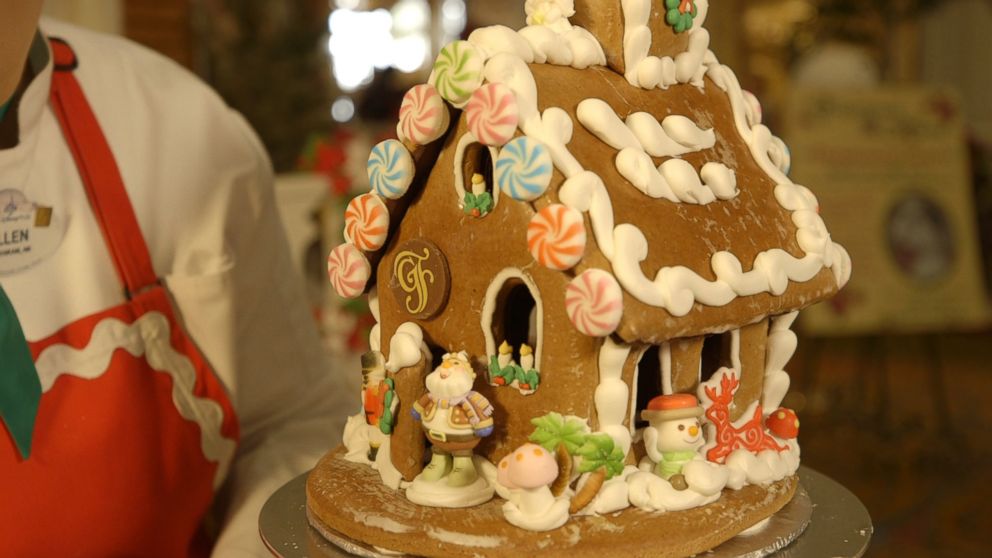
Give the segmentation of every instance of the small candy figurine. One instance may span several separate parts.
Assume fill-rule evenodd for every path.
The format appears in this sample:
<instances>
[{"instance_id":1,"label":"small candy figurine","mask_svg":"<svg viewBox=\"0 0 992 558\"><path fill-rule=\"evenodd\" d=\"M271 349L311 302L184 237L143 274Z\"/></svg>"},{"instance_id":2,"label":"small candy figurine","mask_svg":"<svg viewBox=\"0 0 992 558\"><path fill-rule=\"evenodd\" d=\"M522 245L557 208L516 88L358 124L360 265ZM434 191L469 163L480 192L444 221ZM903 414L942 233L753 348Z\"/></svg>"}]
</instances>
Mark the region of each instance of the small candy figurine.
<instances>
[{"instance_id":1,"label":"small candy figurine","mask_svg":"<svg viewBox=\"0 0 992 558\"><path fill-rule=\"evenodd\" d=\"M369 426L374 427L375 431L370 433L368 460L375 462L378 451L384 440L383 436L391 435L399 402L396 396L393 381L385 377L385 369L383 355L377 351L371 351L362 355L362 404L366 422Z\"/></svg>"},{"instance_id":2,"label":"small candy figurine","mask_svg":"<svg viewBox=\"0 0 992 558\"><path fill-rule=\"evenodd\" d=\"M493 432L492 405L484 396L472 390L476 374L465 352L444 354L441 365L426 377L427 392L413 405L412 414L415 420L421 421L424 432L432 446L432 458L430 463L418 477L421 481L436 482L446 479L446 485L453 487L462 487L474 484L479 477L473 462L473 451L483 437L489 436Z\"/></svg>"},{"instance_id":3,"label":"small candy figurine","mask_svg":"<svg viewBox=\"0 0 992 558\"><path fill-rule=\"evenodd\" d=\"M645 448L650 458L656 463L654 472L671 483L678 490L684 490L687 486L682 471L685 464L697 457L697 450L704 443L699 418L704 412L695 396L690 394L672 394L655 397L649 402L646 410L642 411L641 418L651 423L644 433Z\"/></svg>"}]
</instances>

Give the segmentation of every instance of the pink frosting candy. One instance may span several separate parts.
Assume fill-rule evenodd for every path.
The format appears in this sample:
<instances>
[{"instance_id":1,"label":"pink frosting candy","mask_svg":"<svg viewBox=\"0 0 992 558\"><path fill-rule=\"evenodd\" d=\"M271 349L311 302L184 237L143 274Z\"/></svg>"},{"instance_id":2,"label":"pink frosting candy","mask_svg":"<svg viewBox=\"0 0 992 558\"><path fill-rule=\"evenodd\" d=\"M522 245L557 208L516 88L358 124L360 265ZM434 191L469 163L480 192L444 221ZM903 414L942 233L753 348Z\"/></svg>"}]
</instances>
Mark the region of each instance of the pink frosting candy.
<instances>
[{"instance_id":1,"label":"pink frosting candy","mask_svg":"<svg viewBox=\"0 0 992 558\"><path fill-rule=\"evenodd\" d=\"M384 203L375 195L371 193L367 193L354 198L349 204L345 213L345 238L361 250L370 252L379 250L384 244L388 236L389 222L389 213Z\"/></svg>"},{"instance_id":2,"label":"pink frosting candy","mask_svg":"<svg viewBox=\"0 0 992 558\"><path fill-rule=\"evenodd\" d=\"M582 215L576 210L561 204L553 204L544 208L531 219L527 232L528 247L535 260L550 269L565 270L573 267L583 258L587 237Z\"/></svg>"},{"instance_id":3,"label":"pink frosting candy","mask_svg":"<svg viewBox=\"0 0 992 558\"><path fill-rule=\"evenodd\" d=\"M450 123L448 109L443 99L432 84L421 84L410 89L405 95L401 105L399 122L397 126L397 133L401 140L406 139L418 145L426 145L440 138L446 131Z\"/></svg>"},{"instance_id":4,"label":"pink frosting candy","mask_svg":"<svg viewBox=\"0 0 992 558\"><path fill-rule=\"evenodd\" d=\"M481 87L474 92L465 109L469 129L481 143L492 146L502 146L512 139L516 131L519 120L519 114L517 102L514 94L507 86L497 83L491 83Z\"/></svg>"},{"instance_id":5,"label":"pink frosting candy","mask_svg":"<svg viewBox=\"0 0 992 558\"><path fill-rule=\"evenodd\" d=\"M355 298L362 294L371 275L371 267L368 261L359 249L352 244L346 243L338 246L332 250L328 258L328 273L329 279L336 292L343 298Z\"/></svg>"},{"instance_id":6,"label":"pink frosting candy","mask_svg":"<svg viewBox=\"0 0 992 558\"><path fill-rule=\"evenodd\" d=\"M622 291L613 275L600 269L591 269L583 272L571 281L566 290L566 311L572 323L581 333L594 337L604 337L614 332L618 326L623 312Z\"/></svg>"}]
</instances>

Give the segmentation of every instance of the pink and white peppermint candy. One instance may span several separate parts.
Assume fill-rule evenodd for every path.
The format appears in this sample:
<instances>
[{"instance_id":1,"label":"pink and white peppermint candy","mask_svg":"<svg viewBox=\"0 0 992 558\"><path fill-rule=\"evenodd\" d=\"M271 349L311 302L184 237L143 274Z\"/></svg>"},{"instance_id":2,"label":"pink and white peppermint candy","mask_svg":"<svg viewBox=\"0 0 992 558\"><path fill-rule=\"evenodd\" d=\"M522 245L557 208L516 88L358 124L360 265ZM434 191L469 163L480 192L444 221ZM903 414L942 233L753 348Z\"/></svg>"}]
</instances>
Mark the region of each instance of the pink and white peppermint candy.
<instances>
[{"instance_id":1,"label":"pink and white peppermint candy","mask_svg":"<svg viewBox=\"0 0 992 558\"><path fill-rule=\"evenodd\" d=\"M384 244L388 236L389 222L389 214L385 205L375 194L367 193L354 198L349 204L345 213L345 238L362 251L373 252L379 250Z\"/></svg>"},{"instance_id":2,"label":"pink and white peppermint candy","mask_svg":"<svg viewBox=\"0 0 992 558\"><path fill-rule=\"evenodd\" d=\"M553 204L544 208L531 219L527 231L528 248L536 261L550 269L565 270L573 267L582 259L587 241L587 236L582 214L576 210L561 204Z\"/></svg>"},{"instance_id":3,"label":"pink and white peppermint candy","mask_svg":"<svg viewBox=\"0 0 992 558\"><path fill-rule=\"evenodd\" d=\"M598 269L590 269L580 274L570 282L566 290L566 311L573 325L583 334L594 337L604 337L614 332L619 325L623 311L622 291L615 278L608 272Z\"/></svg>"},{"instance_id":4,"label":"pink and white peppermint candy","mask_svg":"<svg viewBox=\"0 0 992 558\"><path fill-rule=\"evenodd\" d=\"M444 99L440 96L435 87L429 84L421 84L410 89L405 95L401 104L399 121L397 127L397 134L401 140L408 140L418 145L426 145L440 138L448 128L450 123L449 113Z\"/></svg>"},{"instance_id":5,"label":"pink and white peppermint candy","mask_svg":"<svg viewBox=\"0 0 992 558\"><path fill-rule=\"evenodd\" d=\"M519 112L515 95L509 87L498 83L491 83L481 87L474 92L465 109L469 129L481 143L492 146L502 146L513 138L519 122Z\"/></svg>"},{"instance_id":6,"label":"pink and white peppermint candy","mask_svg":"<svg viewBox=\"0 0 992 558\"><path fill-rule=\"evenodd\" d=\"M349 243L345 243L338 246L332 250L328 258L328 273L329 279L336 292L343 298L355 298L362 294L371 275L371 267L367 259L357 247Z\"/></svg>"}]
</instances>

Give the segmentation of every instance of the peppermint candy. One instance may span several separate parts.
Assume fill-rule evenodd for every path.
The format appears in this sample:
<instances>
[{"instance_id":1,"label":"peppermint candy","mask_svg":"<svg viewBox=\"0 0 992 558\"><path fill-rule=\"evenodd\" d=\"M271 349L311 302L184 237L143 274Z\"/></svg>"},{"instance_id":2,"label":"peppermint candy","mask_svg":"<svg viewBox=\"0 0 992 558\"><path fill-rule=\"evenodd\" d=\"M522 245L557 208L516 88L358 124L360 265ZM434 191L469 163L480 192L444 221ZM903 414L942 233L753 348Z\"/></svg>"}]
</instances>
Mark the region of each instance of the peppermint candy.
<instances>
[{"instance_id":1,"label":"peppermint candy","mask_svg":"<svg viewBox=\"0 0 992 558\"><path fill-rule=\"evenodd\" d=\"M371 151L367 165L367 171L370 184L373 190L381 196L388 199L399 199L406 193L413 180L415 172L415 166L412 156L399 140L390 139L377 144Z\"/></svg>"},{"instance_id":2,"label":"peppermint candy","mask_svg":"<svg viewBox=\"0 0 992 558\"><path fill-rule=\"evenodd\" d=\"M410 89L404 96L401 106L397 134L401 140L408 140L417 145L426 145L440 138L448 128L450 123L449 113L446 105L434 86L427 84L421 84Z\"/></svg>"},{"instance_id":3,"label":"peppermint candy","mask_svg":"<svg viewBox=\"0 0 992 558\"><path fill-rule=\"evenodd\" d=\"M519 111L515 95L506 85L495 83L491 83L481 87L474 92L466 107L466 112L468 128L481 143L492 146L502 146L512 139L519 123Z\"/></svg>"},{"instance_id":4,"label":"peppermint candy","mask_svg":"<svg viewBox=\"0 0 992 558\"><path fill-rule=\"evenodd\" d=\"M345 238L362 251L371 252L377 251L384 245L388 235L389 223L389 213L384 203L375 194L367 193L354 198L348 205L345 214Z\"/></svg>"},{"instance_id":5,"label":"peppermint candy","mask_svg":"<svg viewBox=\"0 0 992 558\"><path fill-rule=\"evenodd\" d=\"M329 279L336 292L343 298L355 298L362 294L371 275L371 267L368 261L358 248L351 244L346 243L338 246L330 252L327 266Z\"/></svg>"},{"instance_id":6,"label":"peppermint candy","mask_svg":"<svg viewBox=\"0 0 992 558\"><path fill-rule=\"evenodd\" d=\"M615 278L607 272L599 269L591 269L585 271L572 280L567 287L565 305L567 314L578 331L592 337L604 337L614 332L618 326L623 312L622 291Z\"/></svg>"},{"instance_id":7,"label":"peppermint candy","mask_svg":"<svg viewBox=\"0 0 992 558\"><path fill-rule=\"evenodd\" d=\"M553 169L552 159L546 147L538 141L526 136L521 136L507 143L500 152L495 163L496 173L496 180L502 192L516 200L525 201L533 201L545 193L551 181Z\"/></svg>"},{"instance_id":8,"label":"peppermint candy","mask_svg":"<svg viewBox=\"0 0 992 558\"><path fill-rule=\"evenodd\" d=\"M456 41L444 47L439 54L435 62L429 83L434 86L443 98L458 107L464 106L472 94L482 83L483 79L484 59L480 52L468 41Z\"/></svg>"},{"instance_id":9,"label":"peppermint candy","mask_svg":"<svg viewBox=\"0 0 992 558\"><path fill-rule=\"evenodd\" d=\"M561 204L552 204L538 212L530 221L527 231L527 241L530 252L537 262L551 269L564 270L574 267L581 259L584 253L587 237L582 214L576 210Z\"/></svg>"}]
</instances>

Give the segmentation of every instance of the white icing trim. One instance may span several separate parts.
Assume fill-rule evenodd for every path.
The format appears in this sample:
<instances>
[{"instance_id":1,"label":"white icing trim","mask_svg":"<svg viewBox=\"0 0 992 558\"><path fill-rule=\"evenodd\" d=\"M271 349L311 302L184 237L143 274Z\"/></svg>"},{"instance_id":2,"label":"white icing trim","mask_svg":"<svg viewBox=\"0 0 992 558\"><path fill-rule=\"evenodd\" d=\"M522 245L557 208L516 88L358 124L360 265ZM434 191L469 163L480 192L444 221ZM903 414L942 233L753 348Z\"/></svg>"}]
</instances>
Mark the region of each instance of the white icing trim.
<instances>
[{"instance_id":1,"label":"white icing trim","mask_svg":"<svg viewBox=\"0 0 992 558\"><path fill-rule=\"evenodd\" d=\"M673 394L672 372L671 346L670 342L663 342L660 347L659 352L659 357L662 374L662 388L663 394L668 395Z\"/></svg>"},{"instance_id":2,"label":"white icing trim","mask_svg":"<svg viewBox=\"0 0 992 558\"><path fill-rule=\"evenodd\" d=\"M381 339L380 310L379 299L377 290L377 286L373 286L367 295L367 299L370 312L376 323L370 330L369 339L370 351L381 351Z\"/></svg>"},{"instance_id":3,"label":"white icing trim","mask_svg":"<svg viewBox=\"0 0 992 558\"><path fill-rule=\"evenodd\" d=\"M385 365L387 370L394 373L404 368L416 365L425 357L423 330L415 322L405 322L398 327L389 343L389 358Z\"/></svg>"},{"instance_id":4,"label":"white icing trim","mask_svg":"<svg viewBox=\"0 0 992 558\"><path fill-rule=\"evenodd\" d=\"M91 380L100 377L108 370L111 359L117 349L123 349L134 357L144 356L149 366L156 372L167 374L172 380L172 399L178 413L186 420L198 424L201 434L201 450L207 460L218 464L213 481L214 488L218 488L225 478L236 448L235 440L223 436L221 430L224 419L224 410L215 400L194 395L197 378L195 368L187 356L176 351L172 346L169 320L161 312L147 312L129 325L117 319L109 318L102 320L94 327L88 344L80 350L62 343L51 345L41 353L35 363L43 393L49 391L60 376L65 375Z\"/></svg>"},{"instance_id":5,"label":"white icing trim","mask_svg":"<svg viewBox=\"0 0 992 558\"><path fill-rule=\"evenodd\" d=\"M732 199L738 195L735 172L721 163L708 162L698 174L692 165L682 159L669 159L656 168L651 157L670 157L712 148L715 144L715 131L703 130L686 117L673 115L660 122L648 113L633 113L625 123L609 104L599 99L586 99L578 104L577 119L596 137L619 152L615 161L618 172L640 191L653 198L663 198L676 202L707 204L719 199L726 200Z\"/></svg>"},{"instance_id":6,"label":"white icing trim","mask_svg":"<svg viewBox=\"0 0 992 558\"><path fill-rule=\"evenodd\" d=\"M594 400L598 421L599 431L608 434L625 455L629 452L632 442L634 427L633 421L626 427L622 424L632 400L636 406L636 394L632 398L631 389L622 379L623 368L631 350L631 346L617 343L610 337L606 337L600 348L598 361L599 375L599 382L594 393ZM637 384L637 371L635 367L635 375L633 383L635 391Z\"/></svg>"},{"instance_id":7,"label":"white icing trim","mask_svg":"<svg viewBox=\"0 0 992 558\"><path fill-rule=\"evenodd\" d=\"M730 356L732 367L740 376L744 373L741 362L741 352L740 354L741 346L740 342L741 336L741 329L734 329L729 332L731 336L731 349ZM752 373L750 370L748 373Z\"/></svg>"},{"instance_id":8,"label":"white icing trim","mask_svg":"<svg viewBox=\"0 0 992 558\"><path fill-rule=\"evenodd\" d=\"M490 175L495 182L495 163L498 157L498 152L496 148L491 146L486 146L480 143L472 132L466 132L459 140L457 144L454 159L454 183L458 199L459 208L463 208L464 200L466 193L464 171L464 158L466 149L473 144L477 144L484 148L488 148L492 167ZM499 202L500 189L494 184L489 185L493 200L493 210Z\"/></svg>"},{"instance_id":9,"label":"white icing trim","mask_svg":"<svg viewBox=\"0 0 992 558\"><path fill-rule=\"evenodd\" d=\"M798 343L796 334L789 329L798 315L797 311L776 317L771 319L768 337L766 343L766 353L765 374L761 402L763 410L766 416L779 408L790 386L790 377L784 368L795 352Z\"/></svg>"},{"instance_id":10,"label":"white icing trim","mask_svg":"<svg viewBox=\"0 0 992 558\"><path fill-rule=\"evenodd\" d=\"M537 334L537 341L534 348L535 368L540 371L543 367L544 317L543 301L541 297L539 288L534 280L520 269L508 267L496 274L486 291L481 312L481 324L486 344L486 357L487 363L492 356L497 355L498 345L493 335L492 328L497 298L505 283L511 279L520 279L527 287L535 302Z\"/></svg>"}]
</instances>

